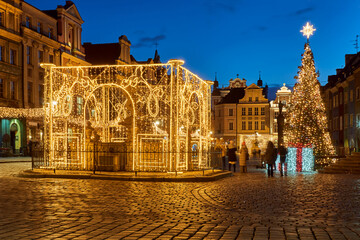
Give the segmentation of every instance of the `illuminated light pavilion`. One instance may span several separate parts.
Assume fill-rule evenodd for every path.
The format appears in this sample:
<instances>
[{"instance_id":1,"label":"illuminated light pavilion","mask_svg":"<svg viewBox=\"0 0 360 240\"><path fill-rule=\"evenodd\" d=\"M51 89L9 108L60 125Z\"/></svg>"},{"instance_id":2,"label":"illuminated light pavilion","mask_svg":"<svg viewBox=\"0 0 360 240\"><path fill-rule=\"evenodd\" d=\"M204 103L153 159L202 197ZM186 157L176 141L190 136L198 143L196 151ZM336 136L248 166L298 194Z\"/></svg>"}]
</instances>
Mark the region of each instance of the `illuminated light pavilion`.
<instances>
[{"instance_id":1,"label":"illuminated light pavilion","mask_svg":"<svg viewBox=\"0 0 360 240\"><path fill-rule=\"evenodd\" d=\"M167 63L136 65L119 65L59 67L51 64L41 64L46 71L45 82L44 156L45 166L59 169L79 169L90 170L94 169L140 171L177 171L202 169L210 166L210 125L211 81L204 81L181 65L185 62L181 60L171 60Z\"/></svg>"}]
</instances>

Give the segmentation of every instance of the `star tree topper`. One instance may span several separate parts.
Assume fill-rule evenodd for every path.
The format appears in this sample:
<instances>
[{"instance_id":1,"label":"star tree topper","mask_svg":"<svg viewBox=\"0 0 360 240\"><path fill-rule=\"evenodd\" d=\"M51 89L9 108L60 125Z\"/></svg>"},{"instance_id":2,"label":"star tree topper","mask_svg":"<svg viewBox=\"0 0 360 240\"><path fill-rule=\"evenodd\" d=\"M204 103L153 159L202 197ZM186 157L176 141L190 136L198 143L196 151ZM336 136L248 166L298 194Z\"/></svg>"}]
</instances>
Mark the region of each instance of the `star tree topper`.
<instances>
[{"instance_id":1,"label":"star tree topper","mask_svg":"<svg viewBox=\"0 0 360 240\"><path fill-rule=\"evenodd\" d=\"M313 36L314 31L315 31L317 30L313 28L313 25L310 25L308 21L307 23L300 32L302 32L304 37L305 36L306 36L308 41L309 39L309 38L312 34Z\"/></svg>"}]
</instances>

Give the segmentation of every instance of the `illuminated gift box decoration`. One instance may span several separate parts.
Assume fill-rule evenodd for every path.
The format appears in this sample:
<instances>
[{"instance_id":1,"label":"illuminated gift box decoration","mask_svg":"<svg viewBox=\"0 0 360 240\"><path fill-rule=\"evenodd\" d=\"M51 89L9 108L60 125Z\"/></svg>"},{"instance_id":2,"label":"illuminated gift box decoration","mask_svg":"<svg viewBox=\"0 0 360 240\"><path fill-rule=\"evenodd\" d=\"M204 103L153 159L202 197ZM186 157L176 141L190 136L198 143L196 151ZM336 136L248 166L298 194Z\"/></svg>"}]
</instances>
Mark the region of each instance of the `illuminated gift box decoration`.
<instances>
[{"instance_id":1,"label":"illuminated gift box decoration","mask_svg":"<svg viewBox=\"0 0 360 240\"><path fill-rule=\"evenodd\" d=\"M314 169L314 165L315 159L313 153L313 148L309 147L288 147L288 152L286 157L287 169L288 172L300 172L313 171ZM276 165L280 171L280 158L279 154L276 161Z\"/></svg>"}]
</instances>

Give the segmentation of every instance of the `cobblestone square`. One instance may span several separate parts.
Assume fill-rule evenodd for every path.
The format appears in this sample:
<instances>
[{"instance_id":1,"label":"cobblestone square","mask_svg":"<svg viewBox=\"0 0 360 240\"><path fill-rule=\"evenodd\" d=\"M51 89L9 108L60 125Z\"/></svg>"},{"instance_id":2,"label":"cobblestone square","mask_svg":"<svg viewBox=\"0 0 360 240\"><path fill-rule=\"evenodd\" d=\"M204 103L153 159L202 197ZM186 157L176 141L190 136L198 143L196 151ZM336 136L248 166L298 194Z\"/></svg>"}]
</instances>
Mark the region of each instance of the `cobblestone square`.
<instances>
[{"instance_id":1,"label":"cobblestone square","mask_svg":"<svg viewBox=\"0 0 360 240\"><path fill-rule=\"evenodd\" d=\"M0 239L360 239L360 176L310 173L293 174L286 177L280 177L278 173L272 178L267 178L263 170L255 170L246 174L237 174L222 180L211 182L176 183L168 182L131 182L104 180L66 179L27 179L14 176L20 171L31 167L31 163L0 163Z\"/></svg>"}]
</instances>

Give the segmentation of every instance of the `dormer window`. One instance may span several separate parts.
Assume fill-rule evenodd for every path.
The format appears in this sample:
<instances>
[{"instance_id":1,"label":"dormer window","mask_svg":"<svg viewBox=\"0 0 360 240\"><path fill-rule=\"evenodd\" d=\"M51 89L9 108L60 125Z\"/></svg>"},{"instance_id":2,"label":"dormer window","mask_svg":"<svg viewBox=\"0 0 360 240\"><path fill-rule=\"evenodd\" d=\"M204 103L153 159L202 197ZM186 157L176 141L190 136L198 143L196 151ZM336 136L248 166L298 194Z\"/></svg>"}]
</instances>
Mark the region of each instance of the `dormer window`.
<instances>
[{"instance_id":1,"label":"dormer window","mask_svg":"<svg viewBox=\"0 0 360 240\"><path fill-rule=\"evenodd\" d=\"M252 97L249 97L249 102L252 102Z\"/></svg>"}]
</instances>

